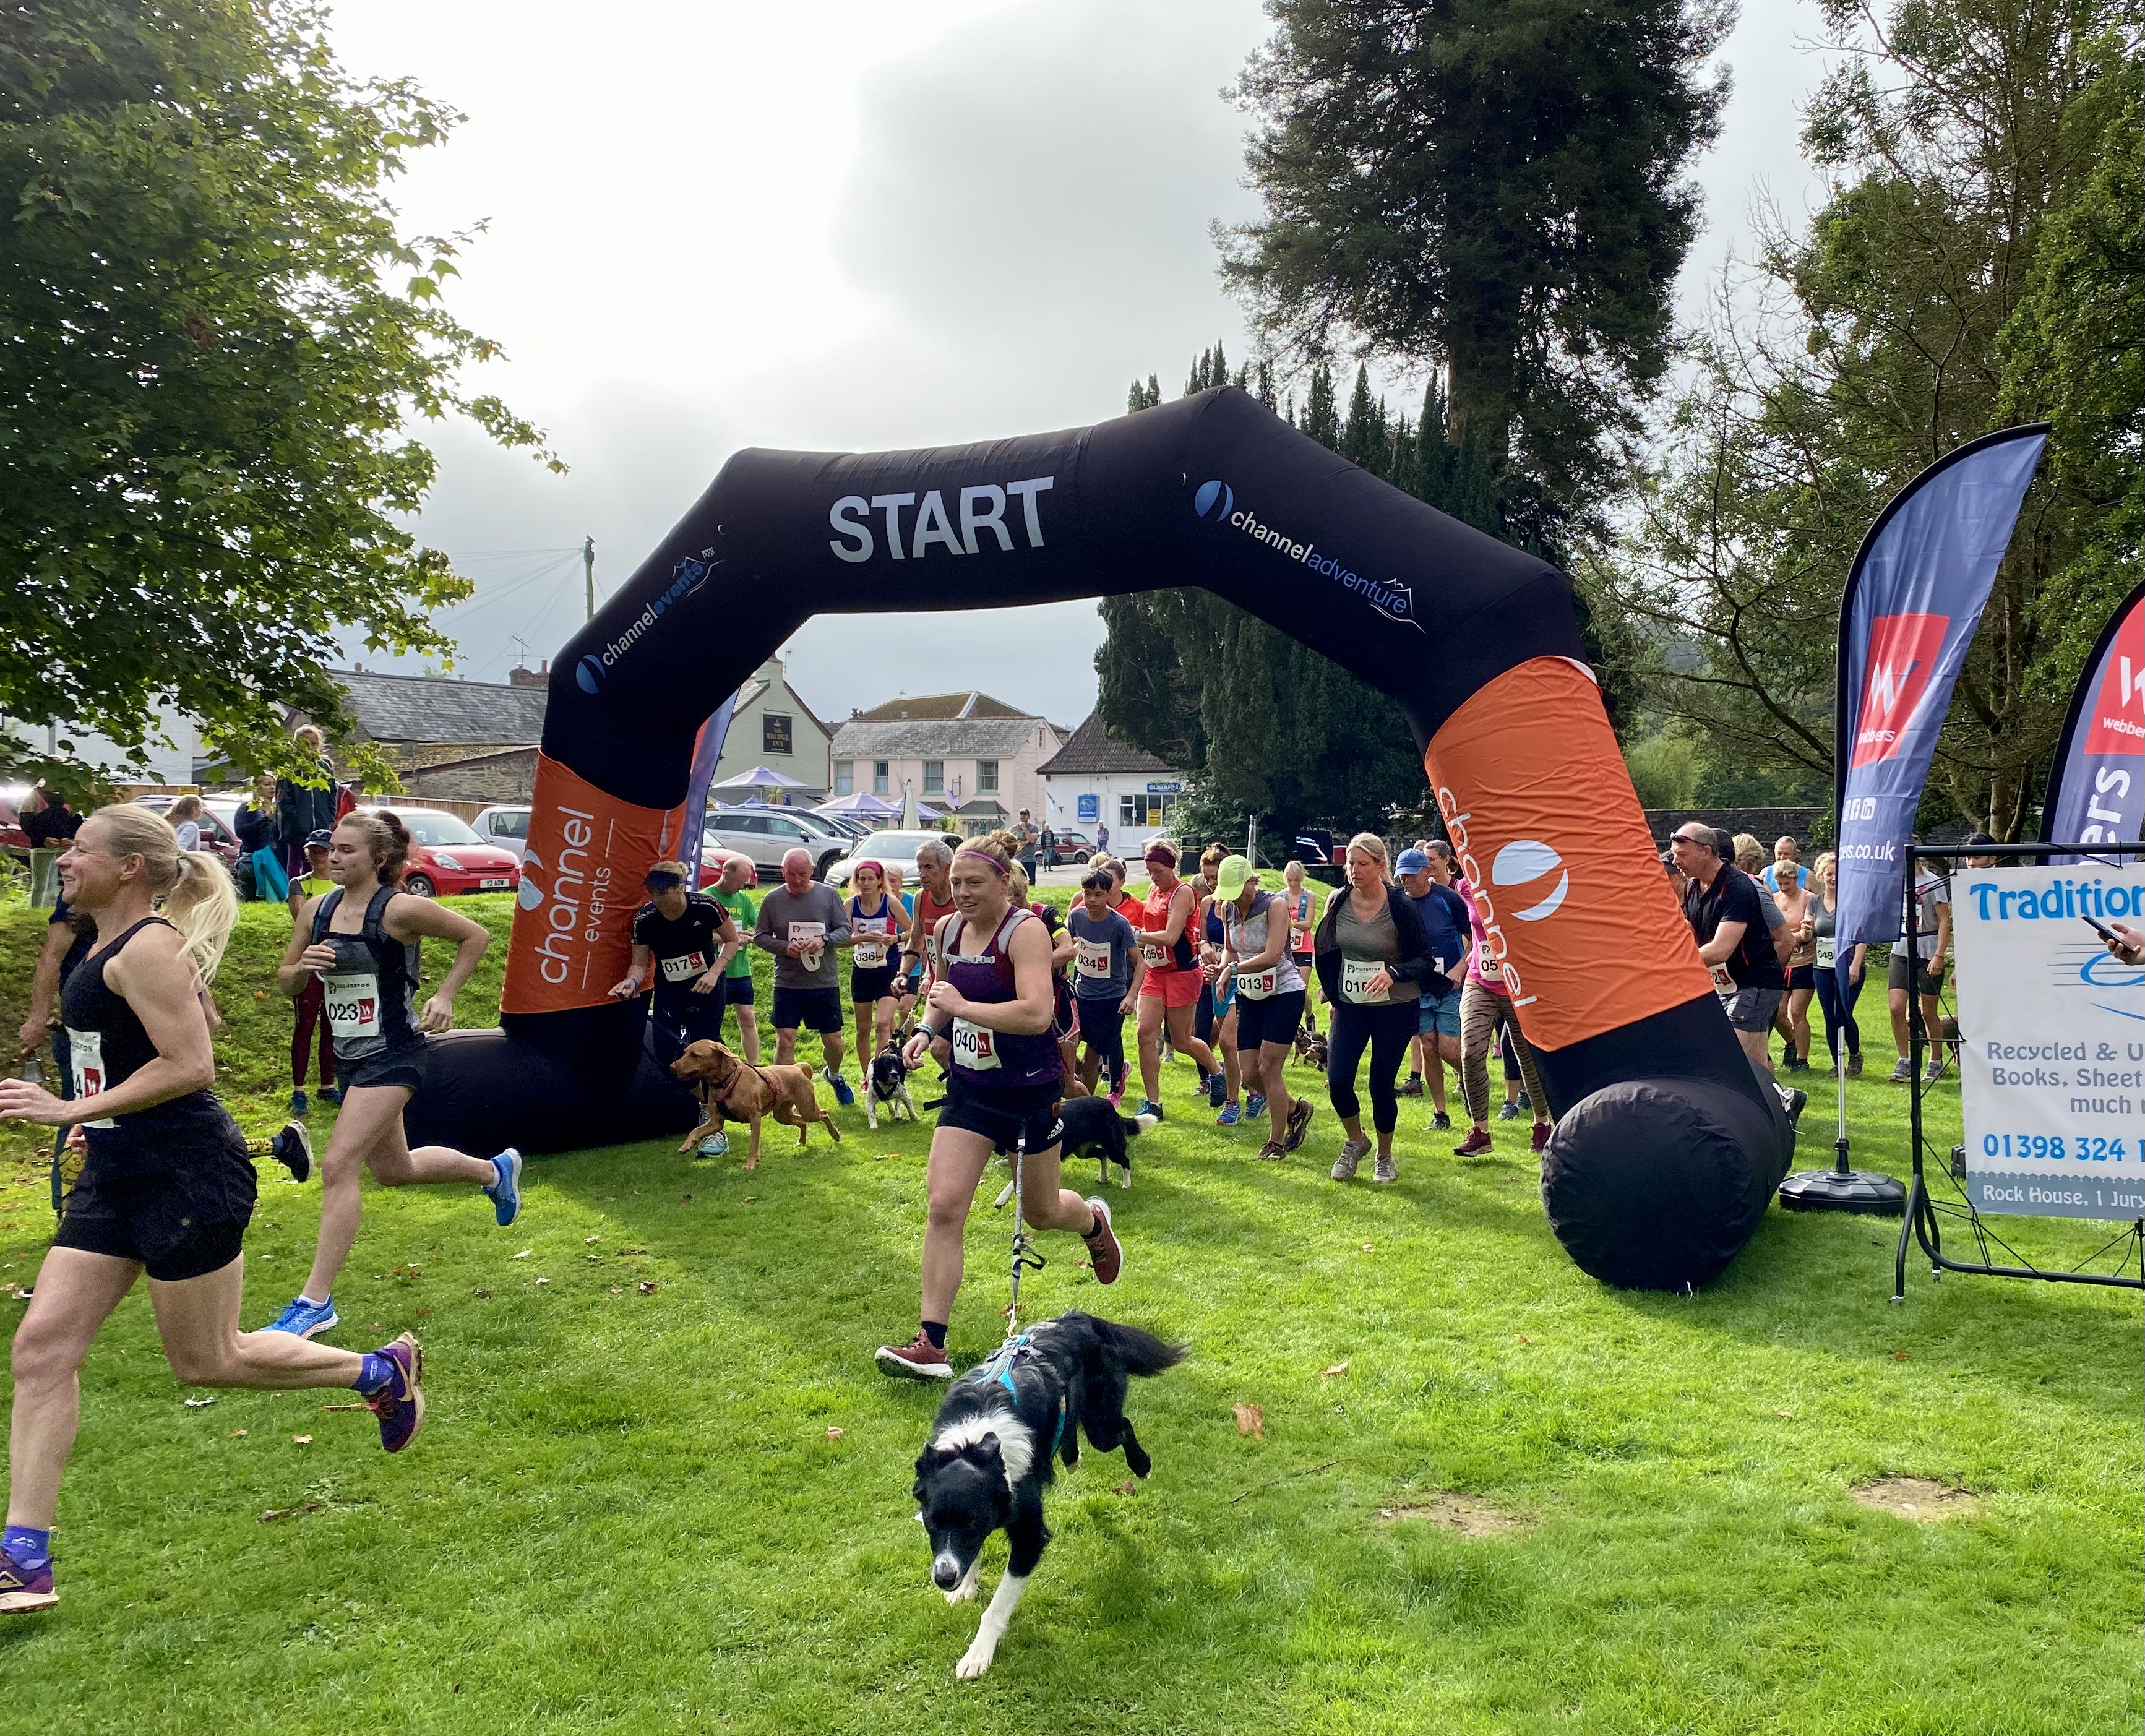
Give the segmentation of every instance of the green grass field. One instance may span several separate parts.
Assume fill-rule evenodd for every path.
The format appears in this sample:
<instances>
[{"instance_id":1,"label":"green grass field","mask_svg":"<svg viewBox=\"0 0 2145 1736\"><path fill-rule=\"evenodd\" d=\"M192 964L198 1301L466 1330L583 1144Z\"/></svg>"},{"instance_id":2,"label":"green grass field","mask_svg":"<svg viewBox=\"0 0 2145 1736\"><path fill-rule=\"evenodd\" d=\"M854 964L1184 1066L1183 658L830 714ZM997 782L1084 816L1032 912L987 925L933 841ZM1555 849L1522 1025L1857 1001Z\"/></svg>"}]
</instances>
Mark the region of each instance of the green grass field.
<instances>
[{"instance_id":1,"label":"green grass field","mask_svg":"<svg viewBox=\"0 0 2145 1736\"><path fill-rule=\"evenodd\" d=\"M1906 1305L1890 1305L1893 1223L1774 1214L1720 1282L1692 1298L1608 1291L1570 1265L1545 1226L1522 1123L1496 1123L1497 1155L1465 1163L1404 1103L1398 1186L1332 1184L1331 1111L1288 1164L1257 1163L1258 1130L1213 1128L1183 1065L1165 1090L1171 1122L1136 1147L1136 1185L1112 1194L1128 1267L1106 1296L1061 1241L1026 1292L1038 1315L1082 1306L1189 1341L1193 1360L1132 1398L1156 1474L1133 1489L1118 1457L1088 1454L1050 1498L1055 1540L988 1678L952 1679L978 1614L933 1594L908 1490L937 1395L881 1379L868 1352L913 1331L925 1133L841 1114L844 1144L772 1142L756 1174L652 1144L535 1161L522 1223L502 1232L475 1193L369 1191L366 1228L337 1296L352 1347L412 1327L427 1345L430 1419L416 1449L390 1460L344 1395L227 1395L192 1410L158 1355L146 1294L125 1303L84 1372L84 1421L56 1534L62 1606L0 1627L0 1669L15 1729L79 1732L544 1731L1874 1733L2123 1732L2141 1725L2141 1329L2137 1295L1914 1274ZM280 912L252 906L221 982L227 1096L253 1130L280 1120L288 1016L266 973L288 931ZM269 1165L248 1246L248 1322L269 1318L304 1274L319 1201ZM0 1280L27 1281L51 1227L37 1141L0 1133ZM1000 1337L1007 1223L987 1206L973 1218L954 1350L978 1360ZM1850 1088L1859 1161L1904 1169L1904 1094L1872 1079ZM1858 1484L1915 1476L1971 1493L1973 1511L1922 1523L1857 1505ZM0 908L0 1017L17 1023L42 914ZM2100 1238L2092 1226L2011 1221L2036 1256L2076 1258ZM1829 1161L1832 1098L1818 1082L1805 1161ZM490 1022L497 958L463 997L462 1022ZM1239 1431L1238 1405L1262 1411L1262 1439ZM503 933L507 902L467 901Z\"/></svg>"}]
</instances>

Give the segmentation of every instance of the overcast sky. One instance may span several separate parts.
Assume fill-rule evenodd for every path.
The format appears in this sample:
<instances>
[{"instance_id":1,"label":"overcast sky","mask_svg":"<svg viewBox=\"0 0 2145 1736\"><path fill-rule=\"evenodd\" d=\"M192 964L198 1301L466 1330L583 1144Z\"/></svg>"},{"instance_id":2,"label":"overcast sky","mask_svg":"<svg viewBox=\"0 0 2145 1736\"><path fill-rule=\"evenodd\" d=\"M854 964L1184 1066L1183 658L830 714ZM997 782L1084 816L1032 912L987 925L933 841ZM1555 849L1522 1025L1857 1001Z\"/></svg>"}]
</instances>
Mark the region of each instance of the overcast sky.
<instances>
[{"instance_id":1,"label":"overcast sky","mask_svg":"<svg viewBox=\"0 0 2145 1736\"><path fill-rule=\"evenodd\" d=\"M595 537L599 598L625 579L739 445L878 450L1080 425L1122 412L1127 381L1154 371L1173 397L1195 353L1219 336L1237 358L1249 353L1239 312L1219 290L1207 225L1255 213L1242 182L1245 117L1219 94L1268 28L1257 0L937 0L782 6L721 1L341 0L333 28L345 63L358 73L409 77L469 117L445 146L421 156L396 194L408 228L439 232L485 223L449 292L452 311L508 352L477 381L543 426L571 473L558 477L453 424L430 430L441 470L419 530L477 581L477 596L448 618L470 679L501 680L525 644L531 664L556 650L583 618L580 539ZM1092 602L979 614L817 618L789 645L794 684L829 722L895 695L980 687L1072 726L1092 709L1100 624ZM1747 257L1750 203L1760 188L1799 214L1816 191L1795 150L1798 112L1819 70L1801 45L1818 22L1812 6L1749 0L1725 52L1736 82L1722 144L1699 164L1710 226L1683 285L1693 315L1731 248Z\"/></svg>"}]
</instances>

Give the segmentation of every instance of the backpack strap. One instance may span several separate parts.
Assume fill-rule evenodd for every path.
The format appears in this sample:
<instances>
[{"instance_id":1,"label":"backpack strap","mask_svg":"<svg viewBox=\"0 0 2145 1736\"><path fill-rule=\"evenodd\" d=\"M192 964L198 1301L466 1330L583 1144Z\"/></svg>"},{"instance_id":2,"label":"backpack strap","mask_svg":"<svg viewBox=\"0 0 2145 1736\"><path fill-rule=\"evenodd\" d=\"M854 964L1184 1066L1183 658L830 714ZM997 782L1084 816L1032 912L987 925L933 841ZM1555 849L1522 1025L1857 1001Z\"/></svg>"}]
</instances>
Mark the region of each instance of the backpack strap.
<instances>
[{"instance_id":1,"label":"backpack strap","mask_svg":"<svg viewBox=\"0 0 2145 1736\"><path fill-rule=\"evenodd\" d=\"M337 885L321 898L315 908L311 939L314 944L322 943L327 933L329 923L343 897L344 889Z\"/></svg>"}]
</instances>

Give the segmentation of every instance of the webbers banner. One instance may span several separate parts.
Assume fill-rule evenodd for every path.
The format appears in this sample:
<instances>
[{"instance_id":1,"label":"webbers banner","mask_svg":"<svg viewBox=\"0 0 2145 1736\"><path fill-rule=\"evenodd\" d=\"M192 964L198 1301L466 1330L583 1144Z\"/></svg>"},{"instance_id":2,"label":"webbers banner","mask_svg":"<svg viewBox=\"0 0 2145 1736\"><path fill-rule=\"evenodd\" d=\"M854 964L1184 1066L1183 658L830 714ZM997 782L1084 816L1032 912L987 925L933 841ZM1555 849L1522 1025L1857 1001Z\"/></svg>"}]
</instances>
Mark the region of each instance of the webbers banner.
<instances>
[{"instance_id":1,"label":"webbers banner","mask_svg":"<svg viewBox=\"0 0 2145 1736\"><path fill-rule=\"evenodd\" d=\"M2141 837L2141 818L2145 818L2145 584L2139 584L2110 619L2079 678L2053 762L2043 810L2043 842L2136 843ZM2055 865L2075 863L2077 857L2051 858Z\"/></svg>"},{"instance_id":2,"label":"webbers banner","mask_svg":"<svg viewBox=\"0 0 2145 1736\"><path fill-rule=\"evenodd\" d=\"M2145 927L2145 868L2086 866L1960 869L1953 880L1968 1195L1979 1212L2130 1220L2145 1216L2145 968L2124 965L2110 954L2087 918Z\"/></svg>"}]
</instances>

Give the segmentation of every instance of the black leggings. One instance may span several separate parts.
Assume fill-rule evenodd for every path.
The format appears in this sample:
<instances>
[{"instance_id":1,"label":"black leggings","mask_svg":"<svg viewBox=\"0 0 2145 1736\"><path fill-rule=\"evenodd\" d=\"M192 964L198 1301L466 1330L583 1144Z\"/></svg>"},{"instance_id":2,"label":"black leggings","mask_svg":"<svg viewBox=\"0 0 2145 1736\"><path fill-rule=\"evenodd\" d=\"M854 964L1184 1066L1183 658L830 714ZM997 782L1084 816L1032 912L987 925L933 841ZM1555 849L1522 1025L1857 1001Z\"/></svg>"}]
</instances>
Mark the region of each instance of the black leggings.
<instances>
[{"instance_id":1,"label":"black leggings","mask_svg":"<svg viewBox=\"0 0 2145 1736\"><path fill-rule=\"evenodd\" d=\"M1390 1134L1397 1125L1396 1076L1418 1027L1416 1003L1362 1007L1344 1001L1332 1003L1327 1074L1329 1098L1336 1114L1346 1119L1357 1117L1361 1109L1355 1087L1355 1076L1366 1045L1371 1052L1370 1090L1374 1129Z\"/></svg>"},{"instance_id":2,"label":"black leggings","mask_svg":"<svg viewBox=\"0 0 2145 1736\"><path fill-rule=\"evenodd\" d=\"M1828 1052L1837 1060L1839 1032L1844 1030L1848 1040L1848 1052L1851 1056L1861 1053L1860 1031L1854 1010L1867 977L1853 983L1850 992L1842 997L1836 969L1828 967L1816 970L1816 986L1825 1027Z\"/></svg>"}]
</instances>

